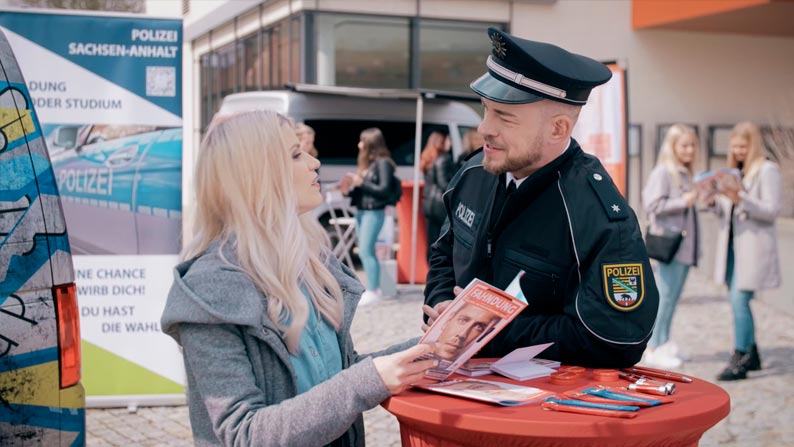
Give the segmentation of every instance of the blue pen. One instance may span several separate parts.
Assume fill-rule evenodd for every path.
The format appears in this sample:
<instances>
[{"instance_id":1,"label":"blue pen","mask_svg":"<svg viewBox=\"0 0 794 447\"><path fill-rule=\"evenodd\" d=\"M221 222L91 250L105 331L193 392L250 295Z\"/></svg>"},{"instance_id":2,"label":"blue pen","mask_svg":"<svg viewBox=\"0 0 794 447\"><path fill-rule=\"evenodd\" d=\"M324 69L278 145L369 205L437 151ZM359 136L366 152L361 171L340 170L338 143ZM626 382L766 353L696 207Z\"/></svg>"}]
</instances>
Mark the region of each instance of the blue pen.
<instances>
[{"instance_id":1,"label":"blue pen","mask_svg":"<svg viewBox=\"0 0 794 447\"><path fill-rule=\"evenodd\" d=\"M605 404L595 403L571 399L564 399L548 398L545 402L557 403L555 404L592 408L603 409L607 410L628 411L635 412L639 410L639 407L626 405Z\"/></svg>"},{"instance_id":2,"label":"blue pen","mask_svg":"<svg viewBox=\"0 0 794 447\"><path fill-rule=\"evenodd\" d=\"M661 401L653 399L647 399L639 397L627 395L603 389L593 387L582 390L582 393L606 398L615 400L619 400L629 402L645 402L653 406L662 405Z\"/></svg>"}]
</instances>

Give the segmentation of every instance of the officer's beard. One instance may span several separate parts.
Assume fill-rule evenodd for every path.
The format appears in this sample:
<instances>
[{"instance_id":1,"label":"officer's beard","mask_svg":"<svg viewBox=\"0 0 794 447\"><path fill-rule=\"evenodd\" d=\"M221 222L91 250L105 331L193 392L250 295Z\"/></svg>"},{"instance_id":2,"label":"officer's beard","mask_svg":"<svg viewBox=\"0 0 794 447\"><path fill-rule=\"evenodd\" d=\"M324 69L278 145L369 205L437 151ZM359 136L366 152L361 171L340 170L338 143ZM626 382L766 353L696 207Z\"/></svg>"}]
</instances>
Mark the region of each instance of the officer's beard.
<instances>
[{"instance_id":1,"label":"officer's beard","mask_svg":"<svg viewBox=\"0 0 794 447\"><path fill-rule=\"evenodd\" d=\"M483 168L488 172L494 175L500 175L508 172L515 173L529 169L533 172L541 167L537 165L543 157L543 138L538 134L534 140L525 151L521 152L514 148L504 150L504 159L500 162L489 158L487 154L483 158ZM485 142L490 145L491 143L486 137ZM518 178L523 178L523 175Z\"/></svg>"}]
</instances>

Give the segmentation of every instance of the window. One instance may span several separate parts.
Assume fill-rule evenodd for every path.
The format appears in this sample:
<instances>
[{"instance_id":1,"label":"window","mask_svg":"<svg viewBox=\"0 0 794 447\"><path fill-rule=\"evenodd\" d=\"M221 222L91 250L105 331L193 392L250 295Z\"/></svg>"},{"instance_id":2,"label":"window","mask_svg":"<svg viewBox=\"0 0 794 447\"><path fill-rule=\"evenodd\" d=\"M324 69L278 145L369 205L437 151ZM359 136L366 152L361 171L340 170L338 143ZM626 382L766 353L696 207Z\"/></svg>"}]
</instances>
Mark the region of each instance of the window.
<instances>
[{"instance_id":1,"label":"window","mask_svg":"<svg viewBox=\"0 0 794 447\"><path fill-rule=\"evenodd\" d=\"M240 88L237 89L243 91L259 90L261 82L261 55L259 48L260 33L257 32L242 39L241 45L242 49L241 61L243 65L240 70L241 76Z\"/></svg>"},{"instance_id":2,"label":"window","mask_svg":"<svg viewBox=\"0 0 794 447\"><path fill-rule=\"evenodd\" d=\"M427 89L470 92L469 84L480 76L486 71L485 64L492 45L486 35L488 26L500 27L494 24L458 22L422 19L420 23L420 55L421 87Z\"/></svg>"},{"instance_id":3,"label":"window","mask_svg":"<svg viewBox=\"0 0 794 447\"><path fill-rule=\"evenodd\" d=\"M236 51L235 47L235 43L231 43L218 49L217 52L219 64L218 68L220 80L220 91L221 99L226 96L235 92Z\"/></svg>"},{"instance_id":4,"label":"window","mask_svg":"<svg viewBox=\"0 0 794 447\"><path fill-rule=\"evenodd\" d=\"M354 120L307 120L306 123L316 131L315 142L322 163L330 165L356 165L357 159L359 138L362 131L375 126L383 132L387 145L395 162L402 166L412 166L414 162L415 142L415 122ZM449 133L448 126L441 124L423 123L423 141L426 141L427 137L432 130L443 129L444 133Z\"/></svg>"},{"instance_id":5,"label":"window","mask_svg":"<svg viewBox=\"0 0 794 447\"><path fill-rule=\"evenodd\" d=\"M405 18L393 18L332 14L316 14L314 37L316 50L317 83L321 85L391 88L406 88L410 86L409 65L409 20Z\"/></svg>"},{"instance_id":6,"label":"window","mask_svg":"<svg viewBox=\"0 0 794 447\"><path fill-rule=\"evenodd\" d=\"M220 108L222 97L221 93L222 89L224 73L220 64L221 57L215 52L211 52L202 56L199 61L200 67L200 97L201 95L200 124L202 129L206 129L215 113ZM233 76L230 81L233 87ZM233 45L231 48L232 52L234 51Z\"/></svg>"},{"instance_id":7,"label":"window","mask_svg":"<svg viewBox=\"0 0 794 447\"><path fill-rule=\"evenodd\" d=\"M265 30L262 34L262 40L260 48L260 59L262 66L262 79L261 84L263 89L269 89L273 86L272 77L273 70L272 68L271 53L272 55L271 46L271 30Z\"/></svg>"},{"instance_id":8,"label":"window","mask_svg":"<svg viewBox=\"0 0 794 447\"><path fill-rule=\"evenodd\" d=\"M290 40L290 50L291 54L290 63L290 82L295 83L301 82L301 61L300 57L301 53L301 21L299 17L293 17L290 22L290 31L291 35Z\"/></svg>"},{"instance_id":9,"label":"window","mask_svg":"<svg viewBox=\"0 0 794 447\"><path fill-rule=\"evenodd\" d=\"M290 81L290 61L289 42L290 44L289 25L287 22L283 22L273 28L273 38L277 43L277 50L276 55L274 58L274 66L277 67L277 76L274 88L280 88Z\"/></svg>"},{"instance_id":10,"label":"window","mask_svg":"<svg viewBox=\"0 0 794 447\"><path fill-rule=\"evenodd\" d=\"M210 61L211 54L206 54L200 57L200 89L201 105L200 114L201 120L200 124L202 130L207 127L211 115L212 101L212 71Z\"/></svg>"}]
</instances>

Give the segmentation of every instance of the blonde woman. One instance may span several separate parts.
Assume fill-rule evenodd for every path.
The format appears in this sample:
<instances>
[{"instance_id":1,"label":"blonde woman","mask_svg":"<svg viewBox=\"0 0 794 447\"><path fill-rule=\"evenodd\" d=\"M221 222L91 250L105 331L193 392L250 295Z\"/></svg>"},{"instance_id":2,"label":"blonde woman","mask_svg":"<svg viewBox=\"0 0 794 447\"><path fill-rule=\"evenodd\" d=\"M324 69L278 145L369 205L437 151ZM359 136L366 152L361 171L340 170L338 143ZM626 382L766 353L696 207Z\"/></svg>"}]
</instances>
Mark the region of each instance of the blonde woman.
<instances>
[{"instance_id":1,"label":"blonde woman","mask_svg":"<svg viewBox=\"0 0 794 447\"><path fill-rule=\"evenodd\" d=\"M195 445L316 446L335 445L360 446L364 443L361 413L420 379L433 361L411 362L432 349L422 344L397 353L414 342L390 348L391 355L357 356L349 332L356 305L363 288L357 278L332 255L324 232L310 211L322 203L317 172L320 162L301 150L291 122L274 112L258 111L235 115L213 125L203 140L195 172L196 199L195 237L183 251L184 262L176 268L175 277L162 318L162 329L182 346L188 385L188 403Z\"/></svg>"},{"instance_id":2,"label":"blonde woman","mask_svg":"<svg viewBox=\"0 0 794 447\"><path fill-rule=\"evenodd\" d=\"M698 149L697 136L692 128L676 123L666 133L656 166L650 175L642 194L642 202L650 223L649 231L655 234L665 231L679 233L685 231L685 235L674 258L669 262L658 262L657 286L659 291L659 306L653 332L643 357L643 363L663 368L678 368L682 363L675 343L670 340L670 330L674 313L690 268L697 263L699 252L697 214L694 206L698 197L692 182L694 165L697 159Z\"/></svg>"},{"instance_id":3,"label":"blonde woman","mask_svg":"<svg viewBox=\"0 0 794 447\"><path fill-rule=\"evenodd\" d=\"M755 329L750 304L755 291L779 287L781 279L775 222L780 212L782 188L780 171L776 163L767 160L760 132L757 126L749 122L743 122L736 125L731 132L727 167L741 170L742 182L725 182L716 201L716 208L721 217L715 257L715 281L727 284L733 312L735 342L733 355L727 366L718 376L718 380L739 380L747 377L747 371L761 370L761 362L755 338Z\"/></svg>"}]
</instances>

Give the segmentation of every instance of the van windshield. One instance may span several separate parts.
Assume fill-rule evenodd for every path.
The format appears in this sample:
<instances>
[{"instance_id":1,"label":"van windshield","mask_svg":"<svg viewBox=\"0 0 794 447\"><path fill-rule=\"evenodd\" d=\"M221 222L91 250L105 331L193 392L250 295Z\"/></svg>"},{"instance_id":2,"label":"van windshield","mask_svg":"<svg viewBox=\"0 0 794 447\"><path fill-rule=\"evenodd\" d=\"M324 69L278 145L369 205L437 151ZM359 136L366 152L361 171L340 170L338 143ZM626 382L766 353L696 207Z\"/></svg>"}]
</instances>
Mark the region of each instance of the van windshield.
<instances>
[{"instance_id":1,"label":"van windshield","mask_svg":"<svg viewBox=\"0 0 794 447\"><path fill-rule=\"evenodd\" d=\"M315 130L315 146L318 151L320 159L324 165L356 165L359 138L362 131L368 128L375 127L381 130L394 160L398 165L409 166L414 164L415 121L353 120L308 120L304 122ZM434 131L440 131L445 134L449 134L449 127L444 124L429 123L425 122L422 128L422 136L421 149L425 146L429 135Z\"/></svg>"}]
</instances>

